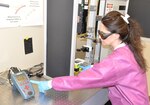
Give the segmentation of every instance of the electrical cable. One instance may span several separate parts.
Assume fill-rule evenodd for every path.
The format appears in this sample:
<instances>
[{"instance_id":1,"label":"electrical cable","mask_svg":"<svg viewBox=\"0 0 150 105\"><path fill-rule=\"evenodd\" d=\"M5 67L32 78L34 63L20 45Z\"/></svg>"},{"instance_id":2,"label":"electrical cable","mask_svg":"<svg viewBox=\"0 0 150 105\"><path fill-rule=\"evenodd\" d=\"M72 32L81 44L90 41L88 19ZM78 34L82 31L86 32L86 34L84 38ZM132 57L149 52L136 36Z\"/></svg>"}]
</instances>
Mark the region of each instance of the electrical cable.
<instances>
[{"instance_id":1,"label":"electrical cable","mask_svg":"<svg viewBox=\"0 0 150 105\"><path fill-rule=\"evenodd\" d=\"M11 81L11 75L10 71L11 73L10 68L8 74L8 79L11 86L13 86L12 82Z\"/></svg>"},{"instance_id":2,"label":"electrical cable","mask_svg":"<svg viewBox=\"0 0 150 105\"><path fill-rule=\"evenodd\" d=\"M0 85L6 85L8 82L7 76L5 76L5 72L0 72Z\"/></svg>"},{"instance_id":3,"label":"electrical cable","mask_svg":"<svg viewBox=\"0 0 150 105\"><path fill-rule=\"evenodd\" d=\"M29 69L28 72L29 70L28 76L30 77L34 76L41 77L43 76L43 63L39 63L41 64L34 65L33 67L29 68Z\"/></svg>"},{"instance_id":4,"label":"electrical cable","mask_svg":"<svg viewBox=\"0 0 150 105\"><path fill-rule=\"evenodd\" d=\"M29 76L28 77L38 76L36 77L42 77L43 75L43 63L39 63L41 64L34 65L34 66L30 68L25 70L21 70L20 68L15 67L11 67L8 71L7 77L10 85L13 86L11 79L11 74L13 73L17 73L22 71L27 72L25 73Z\"/></svg>"}]
</instances>

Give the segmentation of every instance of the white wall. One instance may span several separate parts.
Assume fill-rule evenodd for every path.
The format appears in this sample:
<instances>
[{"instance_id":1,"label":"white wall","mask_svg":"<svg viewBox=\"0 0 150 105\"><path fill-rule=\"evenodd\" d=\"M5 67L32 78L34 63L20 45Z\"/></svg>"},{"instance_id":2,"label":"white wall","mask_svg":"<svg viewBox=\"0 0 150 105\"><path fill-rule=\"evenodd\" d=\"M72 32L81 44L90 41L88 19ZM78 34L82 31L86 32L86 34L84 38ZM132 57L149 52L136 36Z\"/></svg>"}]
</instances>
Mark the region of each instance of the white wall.
<instances>
[{"instance_id":1,"label":"white wall","mask_svg":"<svg viewBox=\"0 0 150 105\"><path fill-rule=\"evenodd\" d=\"M149 97L150 95L150 38L142 38L142 40L144 47L144 53L143 51L144 55L144 56L147 62L148 67L147 76L148 83L149 93Z\"/></svg>"},{"instance_id":2,"label":"white wall","mask_svg":"<svg viewBox=\"0 0 150 105\"><path fill-rule=\"evenodd\" d=\"M1 28L0 31L0 72L8 69L13 66L14 66L18 67L22 69L31 67L42 62L44 62L44 27L42 26L37 26L33 27L24 27L6 28ZM32 37L33 45L33 53L32 53L25 55L24 46L24 40L25 38L29 38Z\"/></svg>"}]
</instances>

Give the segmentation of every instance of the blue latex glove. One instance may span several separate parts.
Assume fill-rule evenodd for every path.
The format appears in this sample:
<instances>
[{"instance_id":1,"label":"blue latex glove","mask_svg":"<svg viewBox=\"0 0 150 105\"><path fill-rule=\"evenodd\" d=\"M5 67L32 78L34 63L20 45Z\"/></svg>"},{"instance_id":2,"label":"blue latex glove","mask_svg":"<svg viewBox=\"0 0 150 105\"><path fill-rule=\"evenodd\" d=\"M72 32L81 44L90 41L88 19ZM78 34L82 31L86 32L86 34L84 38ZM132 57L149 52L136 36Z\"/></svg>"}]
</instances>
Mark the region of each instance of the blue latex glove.
<instances>
[{"instance_id":1,"label":"blue latex glove","mask_svg":"<svg viewBox=\"0 0 150 105\"><path fill-rule=\"evenodd\" d=\"M81 70L84 71L92 67L90 66L92 65L87 65L89 66L79 66L83 69Z\"/></svg>"},{"instance_id":2,"label":"blue latex glove","mask_svg":"<svg viewBox=\"0 0 150 105\"><path fill-rule=\"evenodd\" d=\"M45 93L45 91L51 89L53 87L49 85L52 85L48 83L50 83L50 81L40 81L30 80L31 83L39 85L38 86L39 92Z\"/></svg>"}]
</instances>

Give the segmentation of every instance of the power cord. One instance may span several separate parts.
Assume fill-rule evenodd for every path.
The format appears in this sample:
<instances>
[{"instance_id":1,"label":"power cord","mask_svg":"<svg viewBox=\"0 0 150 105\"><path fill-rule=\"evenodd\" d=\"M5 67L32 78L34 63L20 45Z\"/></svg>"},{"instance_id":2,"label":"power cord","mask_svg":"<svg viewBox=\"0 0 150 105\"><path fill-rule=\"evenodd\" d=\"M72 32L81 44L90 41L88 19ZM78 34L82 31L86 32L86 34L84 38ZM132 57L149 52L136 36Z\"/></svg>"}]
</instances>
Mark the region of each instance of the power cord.
<instances>
[{"instance_id":1,"label":"power cord","mask_svg":"<svg viewBox=\"0 0 150 105\"><path fill-rule=\"evenodd\" d=\"M21 69L16 67L11 67L8 71L8 79L11 86L13 86L11 79L11 74L13 74L17 73L21 71Z\"/></svg>"},{"instance_id":2,"label":"power cord","mask_svg":"<svg viewBox=\"0 0 150 105\"><path fill-rule=\"evenodd\" d=\"M9 82L7 77L8 71L2 71L4 72L0 72L0 85L7 85L8 83Z\"/></svg>"},{"instance_id":3,"label":"power cord","mask_svg":"<svg viewBox=\"0 0 150 105\"><path fill-rule=\"evenodd\" d=\"M29 69L28 72L29 70L28 76L31 77L35 76L40 77L44 76L43 75L43 63L39 63L41 64L34 65L33 67L29 68Z\"/></svg>"},{"instance_id":4,"label":"power cord","mask_svg":"<svg viewBox=\"0 0 150 105\"><path fill-rule=\"evenodd\" d=\"M0 85L5 85L7 83L7 79L1 76L0 77Z\"/></svg>"},{"instance_id":5,"label":"power cord","mask_svg":"<svg viewBox=\"0 0 150 105\"><path fill-rule=\"evenodd\" d=\"M11 67L8 71L8 76L7 74L9 82L12 87L13 85L11 79L11 74L17 73L21 71L27 72L25 73L27 74L29 78L35 76L41 78L43 75L43 63L39 63L41 64L34 65L34 66L30 68L25 70L21 70L20 68L15 67Z\"/></svg>"}]
</instances>

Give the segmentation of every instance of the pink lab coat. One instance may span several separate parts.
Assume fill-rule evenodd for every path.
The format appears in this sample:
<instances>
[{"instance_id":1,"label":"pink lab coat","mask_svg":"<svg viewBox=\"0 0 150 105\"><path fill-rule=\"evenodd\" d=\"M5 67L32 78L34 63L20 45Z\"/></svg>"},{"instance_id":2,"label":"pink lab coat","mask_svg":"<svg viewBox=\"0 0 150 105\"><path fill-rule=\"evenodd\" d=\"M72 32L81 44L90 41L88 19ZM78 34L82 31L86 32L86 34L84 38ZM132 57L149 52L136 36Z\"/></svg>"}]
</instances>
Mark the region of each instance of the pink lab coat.
<instances>
[{"instance_id":1,"label":"pink lab coat","mask_svg":"<svg viewBox=\"0 0 150 105\"><path fill-rule=\"evenodd\" d=\"M106 58L99 63L96 64L91 68L83 72L82 72L77 76L69 76L57 77L52 80L52 86L55 90L64 91L65 91L88 88L99 88L108 87L109 91L109 98L112 103L112 105L149 105L148 93L146 75L141 69L137 63L132 53L126 44L125 46L118 48L115 50Z\"/></svg>"}]
</instances>

